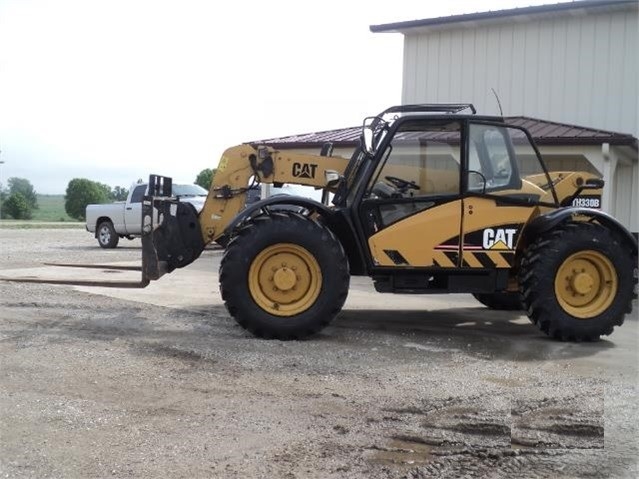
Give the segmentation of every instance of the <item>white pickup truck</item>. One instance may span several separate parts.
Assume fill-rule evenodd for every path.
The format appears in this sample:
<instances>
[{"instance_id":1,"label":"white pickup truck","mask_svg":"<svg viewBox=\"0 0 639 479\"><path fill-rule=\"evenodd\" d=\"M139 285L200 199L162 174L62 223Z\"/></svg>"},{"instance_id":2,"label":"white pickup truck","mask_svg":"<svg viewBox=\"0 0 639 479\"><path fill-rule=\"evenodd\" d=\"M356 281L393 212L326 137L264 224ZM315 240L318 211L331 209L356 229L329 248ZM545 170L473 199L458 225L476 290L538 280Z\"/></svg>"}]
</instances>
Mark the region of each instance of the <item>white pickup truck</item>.
<instances>
[{"instance_id":1,"label":"white pickup truck","mask_svg":"<svg viewBox=\"0 0 639 479\"><path fill-rule=\"evenodd\" d=\"M141 183L132 185L127 200L108 204L91 204L86 207L86 230L94 234L101 248L115 248L122 237L130 239L141 236L142 209L142 201L147 189L147 184ZM173 195L182 201L191 203L199 213L202 209L208 193L204 188L193 184L172 184Z\"/></svg>"}]
</instances>

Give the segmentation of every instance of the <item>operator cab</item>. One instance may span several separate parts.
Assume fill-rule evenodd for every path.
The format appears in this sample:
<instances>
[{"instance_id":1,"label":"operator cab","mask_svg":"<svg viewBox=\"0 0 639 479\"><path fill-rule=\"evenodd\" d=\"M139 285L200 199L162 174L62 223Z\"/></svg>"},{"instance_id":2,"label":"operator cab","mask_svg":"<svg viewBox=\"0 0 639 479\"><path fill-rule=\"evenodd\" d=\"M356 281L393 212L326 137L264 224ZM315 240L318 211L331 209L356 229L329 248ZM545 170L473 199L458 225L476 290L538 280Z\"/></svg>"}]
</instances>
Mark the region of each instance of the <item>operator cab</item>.
<instances>
[{"instance_id":1,"label":"operator cab","mask_svg":"<svg viewBox=\"0 0 639 479\"><path fill-rule=\"evenodd\" d=\"M420 211L468 196L506 197L512 201L528 204L542 201L556 207L556 198L550 178L537 151L525 130L508 125L499 117L478 116L471 104L415 105L392 107L376 117L367 118L364 122L361 139L362 149L353 156L365 156L368 161L359 161L359 172L363 180L359 187L362 202L367 203L366 223L375 218L373 227L375 231ZM349 195L355 200L354 192L349 190ZM472 114L463 114L468 109Z\"/></svg>"},{"instance_id":2,"label":"operator cab","mask_svg":"<svg viewBox=\"0 0 639 479\"><path fill-rule=\"evenodd\" d=\"M494 291L495 267L510 269L519 234L537 207L558 207L553 183L531 138L524 129L507 124L502 117L478 116L471 104L449 105L415 105L392 107L376 117L366 118L362 130L361 147L354 155L344 177L345 191L337 199L343 201L340 206L349 206L353 221L358 224L363 244L367 244L368 264L371 269L405 267L444 270L467 268L484 269L491 276L491 287ZM415 238L397 249L397 237ZM487 250L495 246L504 249L499 253ZM487 241L498 236L506 241Z\"/></svg>"}]
</instances>

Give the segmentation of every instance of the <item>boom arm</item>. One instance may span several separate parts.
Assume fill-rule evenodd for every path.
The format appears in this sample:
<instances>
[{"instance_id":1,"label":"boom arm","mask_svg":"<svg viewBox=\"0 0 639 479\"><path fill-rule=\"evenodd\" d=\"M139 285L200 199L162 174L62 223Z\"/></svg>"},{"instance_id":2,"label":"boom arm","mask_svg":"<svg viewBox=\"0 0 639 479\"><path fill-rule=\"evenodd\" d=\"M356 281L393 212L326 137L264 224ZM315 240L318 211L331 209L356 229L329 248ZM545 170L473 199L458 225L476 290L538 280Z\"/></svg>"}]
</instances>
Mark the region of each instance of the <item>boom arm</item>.
<instances>
[{"instance_id":1,"label":"boom arm","mask_svg":"<svg viewBox=\"0 0 639 479\"><path fill-rule=\"evenodd\" d=\"M251 176L264 183L284 183L322 187L328 186L327 172L342 174L349 160L339 157L331 157L278 151L268 147L243 144L226 150L220 162L203 208L199 215L191 204L180 201L172 196L171 178L150 175L148 195L144 197L142 219L142 243L143 263L141 284L145 285L178 268L186 266L199 257L206 245L222 236L226 228L245 205Z\"/></svg>"},{"instance_id":2,"label":"boom arm","mask_svg":"<svg viewBox=\"0 0 639 479\"><path fill-rule=\"evenodd\" d=\"M326 172L331 171L343 174L348 162L346 158L303 154L290 151L280 151L264 146L253 147L247 143L227 149L224 153L219 164L206 201L199 219L204 245L214 241L222 235L226 227L245 206L250 179L254 175L261 183L283 183L312 186L323 188L327 187Z\"/></svg>"}]
</instances>

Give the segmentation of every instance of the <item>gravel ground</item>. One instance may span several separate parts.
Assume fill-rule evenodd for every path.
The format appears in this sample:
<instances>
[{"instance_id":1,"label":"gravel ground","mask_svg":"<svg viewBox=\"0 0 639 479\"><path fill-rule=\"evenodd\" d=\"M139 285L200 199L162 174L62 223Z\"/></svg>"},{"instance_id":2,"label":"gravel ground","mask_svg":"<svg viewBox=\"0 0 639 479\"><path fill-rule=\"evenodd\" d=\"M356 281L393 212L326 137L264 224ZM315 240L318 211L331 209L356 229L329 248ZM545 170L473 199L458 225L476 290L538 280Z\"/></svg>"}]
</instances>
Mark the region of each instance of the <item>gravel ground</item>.
<instances>
[{"instance_id":1,"label":"gravel ground","mask_svg":"<svg viewBox=\"0 0 639 479\"><path fill-rule=\"evenodd\" d=\"M367 279L355 278L352 287L360 299L350 302L334 323L315 338L299 342L255 340L232 321L216 295L207 306L172 308L78 291L70 287L0 283L0 477L39 478L137 477L306 478L629 478L638 477L637 309L609 339L589 344L560 343L546 339L519 314L490 311L466 295L418 298L424 308L407 308L407 298L373 294ZM5 275L12 269L36 266L43 262L107 262L139 259L139 241L124 242L116 250L102 251L88 233L80 230L1 230L0 235L0 268ZM216 285L220 251L207 250L193 266L210 268L212 288Z\"/></svg>"}]
</instances>

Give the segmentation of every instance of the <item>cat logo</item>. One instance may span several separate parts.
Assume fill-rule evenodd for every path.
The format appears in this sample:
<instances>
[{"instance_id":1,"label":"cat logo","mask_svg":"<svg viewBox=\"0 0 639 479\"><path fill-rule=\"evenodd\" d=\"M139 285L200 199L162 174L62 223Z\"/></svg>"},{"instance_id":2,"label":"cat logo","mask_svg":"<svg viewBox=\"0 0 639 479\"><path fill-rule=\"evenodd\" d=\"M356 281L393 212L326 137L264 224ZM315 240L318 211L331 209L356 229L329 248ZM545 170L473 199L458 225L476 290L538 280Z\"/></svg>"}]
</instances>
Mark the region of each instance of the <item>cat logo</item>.
<instances>
[{"instance_id":1,"label":"cat logo","mask_svg":"<svg viewBox=\"0 0 639 479\"><path fill-rule=\"evenodd\" d=\"M512 250L514 247L514 240L517 230L513 228L500 228L496 229L488 228L483 231L483 249L506 250Z\"/></svg>"},{"instance_id":2,"label":"cat logo","mask_svg":"<svg viewBox=\"0 0 639 479\"><path fill-rule=\"evenodd\" d=\"M317 164L296 163L297 162L292 164L292 173L293 177L314 179L316 174Z\"/></svg>"}]
</instances>

